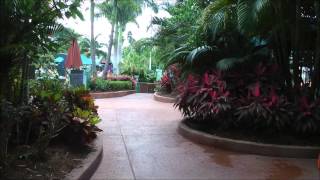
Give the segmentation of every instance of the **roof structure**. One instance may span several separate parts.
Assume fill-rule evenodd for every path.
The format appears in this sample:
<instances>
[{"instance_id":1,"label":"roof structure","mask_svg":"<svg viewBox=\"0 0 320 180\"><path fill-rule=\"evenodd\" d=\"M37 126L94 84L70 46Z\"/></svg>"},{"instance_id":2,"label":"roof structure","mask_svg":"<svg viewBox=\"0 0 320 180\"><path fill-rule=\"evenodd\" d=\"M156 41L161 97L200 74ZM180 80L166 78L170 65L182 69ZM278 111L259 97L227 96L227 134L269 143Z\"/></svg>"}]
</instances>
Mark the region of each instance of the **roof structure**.
<instances>
[{"instance_id":1,"label":"roof structure","mask_svg":"<svg viewBox=\"0 0 320 180\"><path fill-rule=\"evenodd\" d=\"M80 57L83 65L92 65L92 62L91 57L86 56L85 54L81 54ZM61 53L57 55L54 62L57 63L61 63L65 61L67 55L63 53ZM102 58L100 58L96 56L95 62L96 60L96 65L100 65L102 63L100 63Z\"/></svg>"}]
</instances>

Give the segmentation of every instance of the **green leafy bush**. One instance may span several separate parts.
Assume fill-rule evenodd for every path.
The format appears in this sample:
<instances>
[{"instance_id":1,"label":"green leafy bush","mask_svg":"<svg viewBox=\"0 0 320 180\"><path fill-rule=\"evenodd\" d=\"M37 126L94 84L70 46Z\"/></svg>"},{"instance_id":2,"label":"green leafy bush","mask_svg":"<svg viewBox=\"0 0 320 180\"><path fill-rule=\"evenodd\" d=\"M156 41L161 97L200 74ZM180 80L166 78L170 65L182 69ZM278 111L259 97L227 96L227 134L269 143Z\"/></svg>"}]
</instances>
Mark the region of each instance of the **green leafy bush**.
<instances>
[{"instance_id":1,"label":"green leafy bush","mask_svg":"<svg viewBox=\"0 0 320 180\"><path fill-rule=\"evenodd\" d=\"M27 145L32 147L29 152L24 152L29 155L31 155L37 158L46 158L45 153L47 148L53 139L71 144L84 145L91 142L96 136L96 132L102 131L95 125L101 121L97 113L97 108L94 104L94 100L90 95L88 90L83 87L71 88L66 88L60 81L53 79L41 79L43 80L33 81L30 84L30 97L28 104L18 106L6 101L1 101L0 104L0 154L1 162L6 162L6 156L9 143L12 146Z\"/></svg>"},{"instance_id":2,"label":"green leafy bush","mask_svg":"<svg viewBox=\"0 0 320 180\"><path fill-rule=\"evenodd\" d=\"M96 80L91 82L90 85L90 89L96 91L114 91L127 90L131 90L133 89L133 85L132 81L122 81L105 80L101 78L97 78Z\"/></svg>"},{"instance_id":3,"label":"green leafy bush","mask_svg":"<svg viewBox=\"0 0 320 180\"><path fill-rule=\"evenodd\" d=\"M130 81L110 81L108 82L109 86L109 90L114 91L125 90L129 90L133 89L132 82Z\"/></svg>"},{"instance_id":4,"label":"green leafy bush","mask_svg":"<svg viewBox=\"0 0 320 180\"><path fill-rule=\"evenodd\" d=\"M139 82L147 82L152 83L156 81L156 73L153 71L146 71L148 72L143 72L137 75L139 75Z\"/></svg>"},{"instance_id":5,"label":"green leafy bush","mask_svg":"<svg viewBox=\"0 0 320 180\"><path fill-rule=\"evenodd\" d=\"M94 112L90 110L84 110L80 108L76 108L72 113L73 117L70 121L70 122L69 126L64 129L63 137L70 143L75 144L85 144L91 142L97 136L96 133L101 131L103 131L96 127L97 126L95 125L102 121L101 120L98 115Z\"/></svg>"}]
</instances>

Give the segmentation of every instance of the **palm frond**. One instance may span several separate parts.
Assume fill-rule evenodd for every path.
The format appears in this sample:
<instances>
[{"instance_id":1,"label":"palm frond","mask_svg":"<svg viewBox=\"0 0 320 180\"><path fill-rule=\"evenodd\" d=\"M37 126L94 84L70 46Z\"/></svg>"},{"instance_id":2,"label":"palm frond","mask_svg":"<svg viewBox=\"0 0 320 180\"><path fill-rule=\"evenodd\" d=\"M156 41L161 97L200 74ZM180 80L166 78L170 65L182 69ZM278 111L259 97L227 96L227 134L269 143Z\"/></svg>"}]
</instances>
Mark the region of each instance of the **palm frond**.
<instances>
[{"instance_id":1,"label":"palm frond","mask_svg":"<svg viewBox=\"0 0 320 180\"><path fill-rule=\"evenodd\" d=\"M225 58L218 61L216 65L216 68L220 70L225 71L232 69L238 62L239 64L239 59L234 57L230 57L232 58Z\"/></svg>"},{"instance_id":2,"label":"palm frond","mask_svg":"<svg viewBox=\"0 0 320 180\"><path fill-rule=\"evenodd\" d=\"M204 60L205 59L209 56L212 55L213 51L213 48L209 46L203 46L199 47L191 51L186 58L186 61L191 64L193 64L197 62L198 61Z\"/></svg>"},{"instance_id":3,"label":"palm frond","mask_svg":"<svg viewBox=\"0 0 320 180\"><path fill-rule=\"evenodd\" d=\"M225 17L225 13L222 11L217 12L214 16L213 16L211 21L210 24L212 24L211 31L213 32L211 32L213 36L214 40L217 35L217 34L223 30L224 21Z\"/></svg>"},{"instance_id":4,"label":"palm frond","mask_svg":"<svg viewBox=\"0 0 320 180\"><path fill-rule=\"evenodd\" d=\"M232 69L236 67L236 65L245 65L249 67L250 65L258 63L262 61L270 59L269 54L270 56L270 51L268 47L264 46L260 46L262 47L257 47L252 53L248 52L247 55L246 55L242 57L231 57L222 59L217 62L216 67L218 69L223 71L227 71Z\"/></svg>"},{"instance_id":5,"label":"palm frond","mask_svg":"<svg viewBox=\"0 0 320 180\"><path fill-rule=\"evenodd\" d=\"M217 0L215 1L205 8L204 12L200 21L201 26L207 33L210 29L213 33L213 37L215 37L218 32L222 30L223 27L226 27L226 24L232 23L227 21L233 21L233 18L228 18L226 17L231 17L233 12L232 10L235 6L236 0Z\"/></svg>"},{"instance_id":6,"label":"palm frond","mask_svg":"<svg viewBox=\"0 0 320 180\"><path fill-rule=\"evenodd\" d=\"M180 51L169 56L169 57L166 63L165 64L165 68L166 68L171 65L177 63L184 64L184 62L187 56L190 52L191 51L185 50L181 51ZM164 59L166 57L168 57L168 55L167 55L164 57L161 58Z\"/></svg>"},{"instance_id":7,"label":"palm frond","mask_svg":"<svg viewBox=\"0 0 320 180\"><path fill-rule=\"evenodd\" d=\"M254 28L255 28L254 25L256 25L257 19L257 13L255 9L253 9L254 2L253 4L251 0L239 0L237 6L237 13L238 23L238 27L241 32L249 32L251 33L255 31Z\"/></svg>"},{"instance_id":8,"label":"palm frond","mask_svg":"<svg viewBox=\"0 0 320 180\"><path fill-rule=\"evenodd\" d=\"M270 14L271 0L254 0L256 1L248 0L239 0L237 4L237 9L238 27L240 31L248 34L251 35L255 33L259 27L259 23L263 23L261 22L265 18L262 18L265 13L268 13L270 17Z\"/></svg>"},{"instance_id":9,"label":"palm frond","mask_svg":"<svg viewBox=\"0 0 320 180\"><path fill-rule=\"evenodd\" d=\"M266 9L271 7L271 0L256 0L254 6L256 8L254 8L256 12L260 12L265 10Z\"/></svg>"}]
</instances>

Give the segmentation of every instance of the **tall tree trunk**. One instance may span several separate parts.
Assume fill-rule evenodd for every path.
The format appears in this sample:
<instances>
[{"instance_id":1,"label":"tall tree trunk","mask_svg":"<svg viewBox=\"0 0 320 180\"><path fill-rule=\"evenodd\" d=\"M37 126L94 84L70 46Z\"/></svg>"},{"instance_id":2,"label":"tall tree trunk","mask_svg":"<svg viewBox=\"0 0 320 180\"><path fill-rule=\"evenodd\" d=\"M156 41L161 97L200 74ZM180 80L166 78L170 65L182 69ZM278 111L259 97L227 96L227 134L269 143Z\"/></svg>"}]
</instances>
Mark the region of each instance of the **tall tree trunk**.
<instances>
[{"instance_id":1,"label":"tall tree trunk","mask_svg":"<svg viewBox=\"0 0 320 180\"><path fill-rule=\"evenodd\" d=\"M21 82L20 87L20 94L17 100L19 101L18 103L22 104L26 104L28 100L28 88L29 70L30 62L29 57L28 59L26 52L25 55L23 59L22 70Z\"/></svg>"},{"instance_id":2,"label":"tall tree trunk","mask_svg":"<svg viewBox=\"0 0 320 180\"><path fill-rule=\"evenodd\" d=\"M123 40L123 36L124 26L121 25L120 28L119 39L118 43L119 41L118 46L118 73L120 73L120 70L119 65L122 59L122 52Z\"/></svg>"},{"instance_id":3,"label":"tall tree trunk","mask_svg":"<svg viewBox=\"0 0 320 180\"><path fill-rule=\"evenodd\" d=\"M317 98L320 88L320 67L320 3L319 1L315 1L314 3L317 20L317 25L316 23L317 31L317 36L315 50L314 68L314 70L312 80L312 88L314 95L315 98Z\"/></svg>"},{"instance_id":4,"label":"tall tree trunk","mask_svg":"<svg viewBox=\"0 0 320 180\"><path fill-rule=\"evenodd\" d=\"M289 56L290 50L288 44L288 39L287 30L284 11L286 5L287 4L282 1L277 1L273 4L273 8L274 14L278 17L276 20L277 27L272 31L273 40L274 40L273 44L272 44L277 62L281 69L280 70L282 82L281 87L286 91L287 91L289 97L291 97L292 91L291 93L292 87L292 80L290 70L290 65Z\"/></svg>"},{"instance_id":5,"label":"tall tree trunk","mask_svg":"<svg viewBox=\"0 0 320 180\"><path fill-rule=\"evenodd\" d=\"M294 87L297 88L299 87L301 82L300 77L299 64L300 66L300 50L299 46L300 40L300 28L301 10L301 2L300 0L296 0L296 8L295 27L294 41L293 59L293 71Z\"/></svg>"},{"instance_id":6,"label":"tall tree trunk","mask_svg":"<svg viewBox=\"0 0 320 180\"><path fill-rule=\"evenodd\" d=\"M90 0L90 11L91 27L91 42L90 47L92 63L92 74L93 78L96 78L96 64L95 57L96 51L95 53L96 49L95 45L94 28L94 6L95 8L94 0Z\"/></svg>"},{"instance_id":7,"label":"tall tree trunk","mask_svg":"<svg viewBox=\"0 0 320 180\"><path fill-rule=\"evenodd\" d=\"M8 87L9 81L9 68L10 68L9 66L7 70L5 65L2 65L4 70L0 70L0 100L5 99L9 100L10 96L9 98L9 91L8 93L9 89Z\"/></svg>"},{"instance_id":8,"label":"tall tree trunk","mask_svg":"<svg viewBox=\"0 0 320 180\"><path fill-rule=\"evenodd\" d=\"M103 74L104 78L107 72L108 65L111 61L111 56L112 48L114 40L114 37L115 25L117 21L117 19L116 17L113 21L111 18L111 25L112 23L111 31L109 39L108 49L107 56L107 61L104 68ZM114 0L113 3L113 9L112 11L113 15L117 16L117 0Z\"/></svg>"},{"instance_id":9,"label":"tall tree trunk","mask_svg":"<svg viewBox=\"0 0 320 180\"><path fill-rule=\"evenodd\" d=\"M118 66L117 68L118 62L118 50L119 46L118 48L119 42L118 43L119 37L119 30L120 26L118 22L115 26L115 30L114 43L114 49L113 54L114 66L116 70L118 70Z\"/></svg>"}]
</instances>

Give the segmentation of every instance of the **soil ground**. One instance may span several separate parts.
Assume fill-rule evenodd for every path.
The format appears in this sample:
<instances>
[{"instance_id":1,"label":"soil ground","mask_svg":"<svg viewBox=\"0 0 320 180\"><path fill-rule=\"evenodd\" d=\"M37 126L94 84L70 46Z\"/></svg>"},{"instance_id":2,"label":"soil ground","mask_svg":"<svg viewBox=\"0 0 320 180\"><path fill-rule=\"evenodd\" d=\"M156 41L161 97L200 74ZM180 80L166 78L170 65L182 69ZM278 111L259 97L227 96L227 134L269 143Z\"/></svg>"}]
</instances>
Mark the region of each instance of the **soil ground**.
<instances>
[{"instance_id":1,"label":"soil ground","mask_svg":"<svg viewBox=\"0 0 320 180\"><path fill-rule=\"evenodd\" d=\"M60 144L50 145L46 152L46 159L36 159L30 156L26 153L30 147L24 146L11 151L10 155L12 160L8 168L4 170L0 168L0 179L62 179L73 169L80 166L82 161L88 154L91 151L89 147L73 148ZM81 151L78 150L81 149Z\"/></svg>"}]
</instances>

